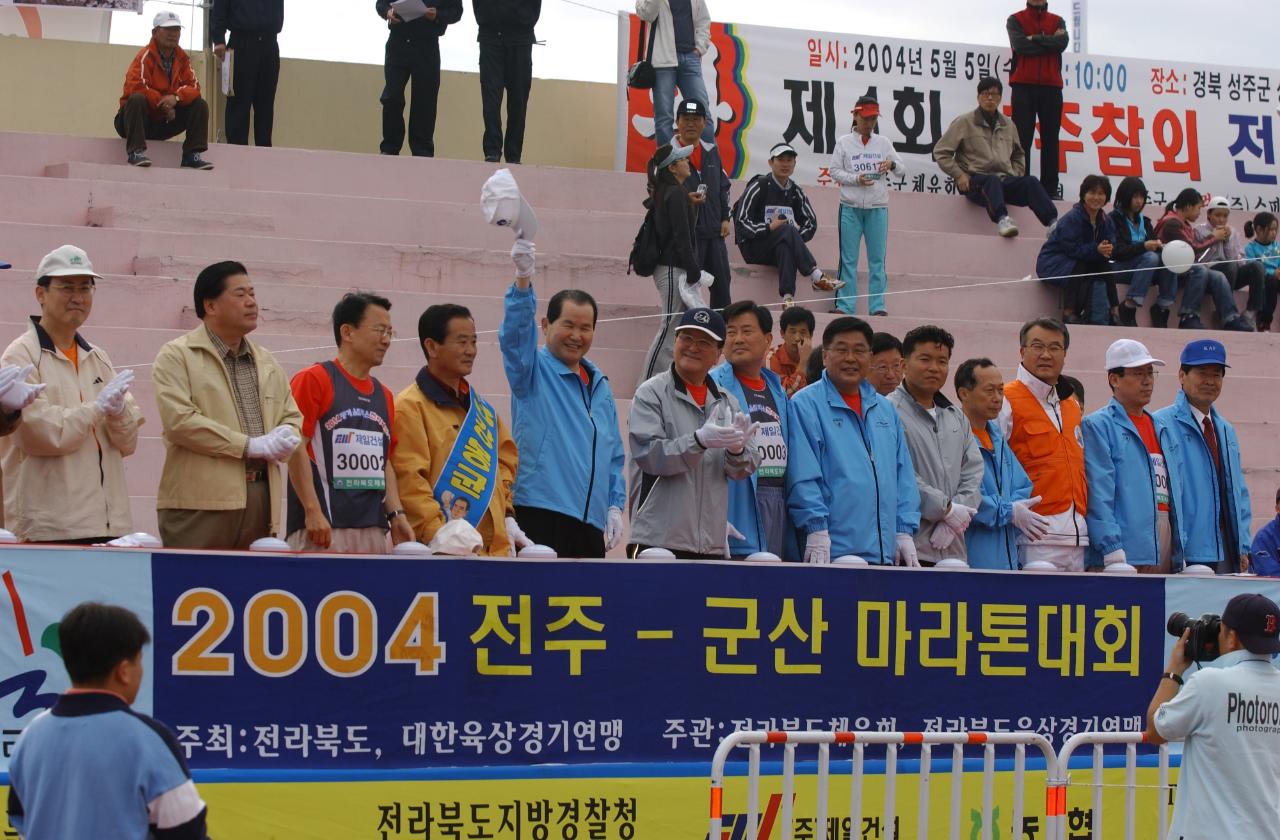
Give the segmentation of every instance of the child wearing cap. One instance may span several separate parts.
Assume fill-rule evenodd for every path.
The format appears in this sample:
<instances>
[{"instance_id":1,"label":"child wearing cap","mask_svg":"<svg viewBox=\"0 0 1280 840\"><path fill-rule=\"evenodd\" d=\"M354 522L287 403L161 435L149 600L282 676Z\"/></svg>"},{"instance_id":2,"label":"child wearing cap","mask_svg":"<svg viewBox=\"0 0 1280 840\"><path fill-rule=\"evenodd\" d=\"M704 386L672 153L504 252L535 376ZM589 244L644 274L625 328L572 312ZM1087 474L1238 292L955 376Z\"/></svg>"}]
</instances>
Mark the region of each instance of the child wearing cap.
<instances>
[{"instance_id":1,"label":"child wearing cap","mask_svg":"<svg viewBox=\"0 0 1280 840\"><path fill-rule=\"evenodd\" d=\"M887 284L885 265L888 235L889 174L902 175L906 172L902 160L885 136L874 133L879 115L878 102L873 96L859 97L853 110L854 120L851 132L838 140L829 165L830 176L841 185L839 215L840 264L837 276L847 284L837 294L837 310L850 315L857 315L857 272L861 240L865 238L867 247L868 281L868 312L872 315L886 315L884 295Z\"/></svg>"},{"instance_id":2,"label":"child wearing cap","mask_svg":"<svg viewBox=\"0 0 1280 840\"><path fill-rule=\"evenodd\" d=\"M1229 225L1230 203L1225 196L1215 196L1206 203L1206 221L1195 226L1196 233L1202 238L1213 236L1215 231L1220 229L1225 231L1209 245L1198 261L1226 275L1232 291L1247 288L1249 293L1246 309L1242 316L1246 323L1255 328L1265 304L1264 280L1265 268L1260 262L1245 259L1245 247L1239 232Z\"/></svg>"}]
</instances>

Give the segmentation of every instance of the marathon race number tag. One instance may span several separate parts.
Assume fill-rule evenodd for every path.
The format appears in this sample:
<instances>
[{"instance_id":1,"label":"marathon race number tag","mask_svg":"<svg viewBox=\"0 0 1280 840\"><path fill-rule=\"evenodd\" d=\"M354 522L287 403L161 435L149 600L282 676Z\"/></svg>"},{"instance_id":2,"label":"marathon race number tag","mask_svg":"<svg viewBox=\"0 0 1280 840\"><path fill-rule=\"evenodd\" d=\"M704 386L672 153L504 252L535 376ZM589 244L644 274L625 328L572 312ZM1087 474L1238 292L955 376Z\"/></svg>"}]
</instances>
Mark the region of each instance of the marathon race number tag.
<instances>
[{"instance_id":1,"label":"marathon race number tag","mask_svg":"<svg viewBox=\"0 0 1280 840\"><path fill-rule=\"evenodd\" d=\"M1168 507L1170 498L1169 476L1167 466L1163 454L1149 453L1155 478L1156 501L1158 506Z\"/></svg>"},{"instance_id":2,"label":"marathon race number tag","mask_svg":"<svg viewBox=\"0 0 1280 840\"><path fill-rule=\"evenodd\" d=\"M332 431L333 474L332 485L335 490L385 490L385 436L381 431L341 429Z\"/></svg>"}]
</instances>

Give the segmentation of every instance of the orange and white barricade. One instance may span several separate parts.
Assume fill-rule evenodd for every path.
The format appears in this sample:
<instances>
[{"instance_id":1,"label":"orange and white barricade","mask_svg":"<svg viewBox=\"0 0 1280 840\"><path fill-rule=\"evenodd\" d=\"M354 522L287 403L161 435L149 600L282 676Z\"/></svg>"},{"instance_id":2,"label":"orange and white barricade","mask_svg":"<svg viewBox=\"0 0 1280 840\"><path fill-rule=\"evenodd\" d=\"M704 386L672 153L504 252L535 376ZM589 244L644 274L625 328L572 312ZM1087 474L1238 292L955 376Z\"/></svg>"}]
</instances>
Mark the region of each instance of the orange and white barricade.
<instances>
[{"instance_id":1,"label":"orange and white barricade","mask_svg":"<svg viewBox=\"0 0 1280 840\"><path fill-rule=\"evenodd\" d=\"M1048 834L1049 840L1066 840L1066 788L1072 784L1069 763L1074 753L1083 747L1092 746L1092 771L1089 785L1092 789L1092 839L1099 840L1103 837L1103 804L1105 757L1104 746L1110 744L1125 744L1125 825L1124 840L1133 840L1135 833L1137 778L1137 744L1146 743L1145 734L1140 732L1085 732L1074 735L1066 741L1058 754L1063 819L1061 820L1056 834ZM1158 758L1158 776L1156 803L1158 814L1158 837L1164 838L1167 833L1173 787L1170 783L1169 762L1169 749L1167 744L1160 746ZM1114 831L1108 835L1108 839L1117 836ZM1144 827L1151 825L1146 821Z\"/></svg>"},{"instance_id":2,"label":"orange and white barricade","mask_svg":"<svg viewBox=\"0 0 1280 840\"><path fill-rule=\"evenodd\" d=\"M920 767L917 809L918 837L929 837L929 792L933 746L951 746L949 838L961 838L961 789L966 745L983 747L983 779L982 826L992 825L996 746L1014 747L1014 781L1011 825L1017 827L1015 837L1021 837L1027 747L1038 748L1045 761L1047 780L1045 837L1058 838L1063 834L1062 809L1064 788L1058 769L1058 759L1048 739L1035 732L738 731L726 737L717 749L712 762L709 840L721 840L725 766L735 748L748 749L747 838L753 840L758 837L761 745L783 745L781 810L779 816L782 840L793 840L796 748L803 745L817 745L817 797L814 823L818 837L826 837L831 747L852 747L850 826L860 826L863 809L864 752L867 745L885 745L884 798L881 825L891 838L895 821L897 764L900 747L911 745L920 746Z\"/></svg>"}]
</instances>

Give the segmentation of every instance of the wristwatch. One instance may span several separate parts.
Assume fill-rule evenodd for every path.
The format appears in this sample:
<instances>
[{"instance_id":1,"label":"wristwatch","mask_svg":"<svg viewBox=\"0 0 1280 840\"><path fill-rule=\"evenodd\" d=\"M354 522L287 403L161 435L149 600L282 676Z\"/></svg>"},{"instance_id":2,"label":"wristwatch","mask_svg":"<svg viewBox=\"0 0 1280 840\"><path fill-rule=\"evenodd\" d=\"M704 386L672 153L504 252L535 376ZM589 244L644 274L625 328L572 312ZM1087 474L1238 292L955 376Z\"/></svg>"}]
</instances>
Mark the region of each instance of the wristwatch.
<instances>
[{"instance_id":1,"label":"wristwatch","mask_svg":"<svg viewBox=\"0 0 1280 840\"><path fill-rule=\"evenodd\" d=\"M1162 679L1170 679L1180 686L1185 685L1183 677L1179 674L1172 672L1167 672L1162 675Z\"/></svg>"},{"instance_id":2,"label":"wristwatch","mask_svg":"<svg viewBox=\"0 0 1280 840\"><path fill-rule=\"evenodd\" d=\"M390 525L397 517L405 515L405 509L399 509L387 513L386 516L387 521Z\"/></svg>"}]
</instances>

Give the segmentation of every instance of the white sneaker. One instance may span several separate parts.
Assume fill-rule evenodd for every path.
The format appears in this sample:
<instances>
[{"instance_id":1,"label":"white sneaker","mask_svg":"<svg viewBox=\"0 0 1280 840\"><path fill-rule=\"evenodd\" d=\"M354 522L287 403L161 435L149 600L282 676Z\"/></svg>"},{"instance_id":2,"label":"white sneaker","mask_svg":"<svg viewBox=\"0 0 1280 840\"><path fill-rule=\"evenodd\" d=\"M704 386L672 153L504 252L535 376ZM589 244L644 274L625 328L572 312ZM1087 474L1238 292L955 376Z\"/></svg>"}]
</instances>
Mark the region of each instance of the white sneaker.
<instances>
[{"instance_id":1,"label":"white sneaker","mask_svg":"<svg viewBox=\"0 0 1280 840\"><path fill-rule=\"evenodd\" d=\"M1005 238L1016 237L1020 231L1017 226L1010 216L1006 215L1000 219L997 225L997 229L998 235Z\"/></svg>"},{"instance_id":2,"label":"white sneaker","mask_svg":"<svg viewBox=\"0 0 1280 840\"><path fill-rule=\"evenodd\" d=\"M793 300L793 296L788 295L783 298L782 308L785 309L792 307L794 304Z\"/></svg>"},{"instance_id":3,"label":"white sneaker","mask_svg":"<svg viewBox=\"0 0 1280 840\"><path fill-rule=\"evenodd\" d=\"M1046 239L1051 238L1056 228L1058 223L1058 219L1056 217L1048 226L1045 231L1045 235Z\"/></svg>"}]
</instances>

